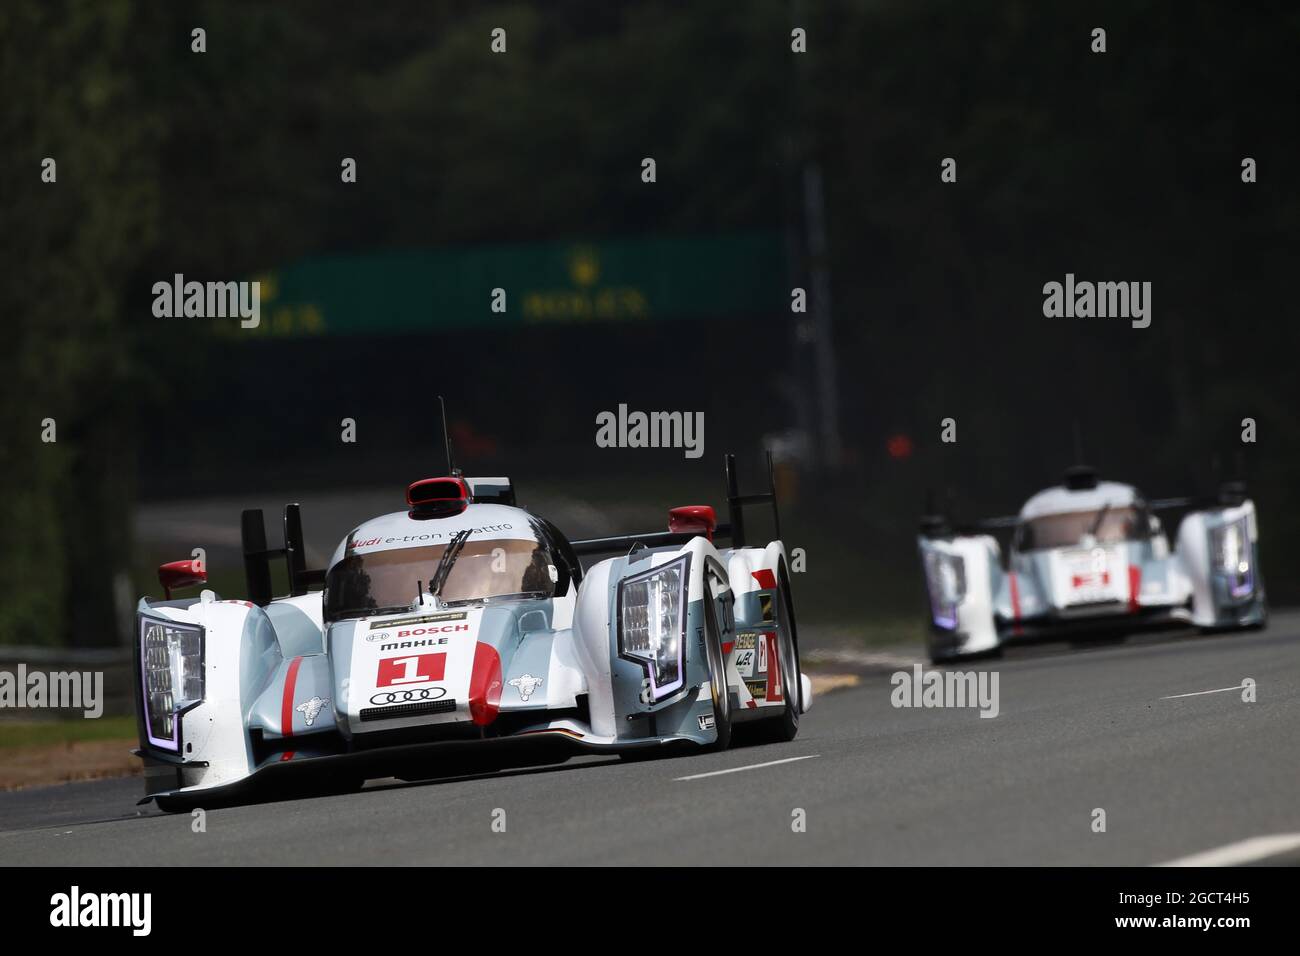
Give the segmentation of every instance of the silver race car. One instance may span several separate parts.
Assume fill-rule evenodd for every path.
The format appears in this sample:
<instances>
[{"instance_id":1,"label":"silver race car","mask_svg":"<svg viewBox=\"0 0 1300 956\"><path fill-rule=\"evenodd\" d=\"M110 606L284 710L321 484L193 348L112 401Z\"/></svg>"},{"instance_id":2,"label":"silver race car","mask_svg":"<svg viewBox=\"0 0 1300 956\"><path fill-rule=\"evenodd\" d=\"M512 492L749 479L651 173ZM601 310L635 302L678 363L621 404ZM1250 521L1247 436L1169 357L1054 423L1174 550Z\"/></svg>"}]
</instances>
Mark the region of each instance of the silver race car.
<instances>
[{"instance_id":1,"label":"silver race car","mask_svg":"<svg viewBox=\"0 0 1300 956\"><path fill-rule=\"evenodd\" d=\"M811 701L811 683L801 674L786 555L780 540L749 547L744 534L744 506L776 502L770 479L767 493L740 495L732 456L726 456L730 524L719 526L709 505L672 508L667 531L570 542L551 522L516 505L514 487L506 478L435 477L412 483L401 510L365 521L344 538L323 570L306 569L299 507L285 506L283 548L268 549L261 511L244 511L242 529L248 599L224 600L207 589L196 599L171 599L171 589L205 583L203 569L178 561L159 569L167 598L139 601L136 649L138 723L147 797L168 811L210 805L264 782L294 782L293 793L356 789L372 777L420 778L445 773L554 762L583 751L643 755L679 748L728 747L734 726L751 722L756 737L790 741ZM290 594L273 599L269 561L284 558ZM584 570L578 555L615 554Z\"/></svg>"},{"instance_id":2,"label":"silver race car","mask_svg":"<svg viewBox=\"0 0 1300 956\"><path fill-rule=\"evenodd\" d=\"M931 614L929 654L934 662L998 651L1007 642L1022 639L1122 633L1148 627L1190 625L1205 629L1257 628L1266 622L1267 602L1259 566L1256 510L1240 482L1225 485L1217 499L1178 498L1148 501L1131 485L1099 480L1092 468L1076 467L1067 471L1063 484L1033 495L1016 516L989 519L963 527L942 516L928 516L922 522L919 544ZM1172 548L1159 514L1171 511L1182 512ZM1004 563L997 535L1010 532L1010 547Z\"/></svg>"}]
</instances>

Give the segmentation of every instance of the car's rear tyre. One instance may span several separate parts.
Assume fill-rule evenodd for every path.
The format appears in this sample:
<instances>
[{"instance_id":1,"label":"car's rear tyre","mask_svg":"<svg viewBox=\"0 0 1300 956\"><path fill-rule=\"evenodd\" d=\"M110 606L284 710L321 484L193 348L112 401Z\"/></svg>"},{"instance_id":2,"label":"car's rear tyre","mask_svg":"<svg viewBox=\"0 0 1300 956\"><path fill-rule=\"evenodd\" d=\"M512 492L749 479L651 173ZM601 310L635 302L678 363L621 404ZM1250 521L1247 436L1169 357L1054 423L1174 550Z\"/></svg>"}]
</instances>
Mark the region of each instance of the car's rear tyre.
<instances>
[{"instance_id":1,"label":"car's rear tyre","mask_svg":"<svg viewBox=\"0 0 1300 956\"><path fill-rule=\"evenodd\" d=\"M802 711L802 685L798 655L794 616L789 598L789 582L782 567L779 587L777 593L777 666L780 670L785 705L780 717L762 721L754 726L754 739L758 742L788 742L794 740L798 732L800 715Z\"/></svg>"},{"instance_id":2,"label":"car's rear tyre","mask_svg":"<svg viewBox=\"0 0 1300 956\"><path fill-rule=\"evenodd\" d=\"M705 592L705 639L716 739L712 749L725 750L731 745L732 727L731 699L726 677L726 664L722 649L720 627L718 623L715 604L706 585Z\"/></svg>"}]
</instances>

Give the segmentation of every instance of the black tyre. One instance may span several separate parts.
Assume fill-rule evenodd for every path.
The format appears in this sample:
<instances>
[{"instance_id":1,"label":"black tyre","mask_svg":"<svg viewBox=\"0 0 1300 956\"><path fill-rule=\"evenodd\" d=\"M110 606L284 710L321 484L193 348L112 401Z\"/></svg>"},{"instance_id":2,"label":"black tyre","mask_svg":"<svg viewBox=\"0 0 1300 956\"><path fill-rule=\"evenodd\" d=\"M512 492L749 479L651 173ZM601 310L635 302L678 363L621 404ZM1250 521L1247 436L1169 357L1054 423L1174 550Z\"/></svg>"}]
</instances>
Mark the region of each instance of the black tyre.
<instances>
[{"instance_id":1,"label":"black tyre","mask_svg":"<svg viewBox=\"0 0 1300 956\"><path fill-rule=\"evenodd\" d=\"M713 748L720 751L730 747L732 736L732 720L730 692L727 685L725 669L725 658L722 651L720 627L717 620L716 608L706 586L705 613L706 632L705 636L706 654L708 661L715 730L717 735Z\"/></svg>"}]
</instances>

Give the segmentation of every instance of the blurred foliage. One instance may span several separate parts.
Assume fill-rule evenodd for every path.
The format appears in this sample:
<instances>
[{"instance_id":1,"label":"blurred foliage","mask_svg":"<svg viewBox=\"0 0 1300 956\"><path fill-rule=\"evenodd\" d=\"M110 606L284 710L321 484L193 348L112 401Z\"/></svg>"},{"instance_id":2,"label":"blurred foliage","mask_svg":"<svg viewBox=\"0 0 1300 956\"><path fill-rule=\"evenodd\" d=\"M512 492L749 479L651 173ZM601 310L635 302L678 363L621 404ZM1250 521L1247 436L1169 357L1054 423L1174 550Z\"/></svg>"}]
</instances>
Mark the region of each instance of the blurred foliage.
<instances>
[{"instance_id":1,"label":"blurred foliage","mask_svg":"<svg viewBox=\"0 0 1300 956\"><path fill-rule=\"evenodd\" d=\"M162 124L142 91L148 59L139 52L135 4L118 0L62 6L34 0L18 0L0 6L0 85L7 99L0 117L0 180L4 187L0 300L7 340L0 356L5 392L0 430L0 520L7 537L0 555L0 639L21 643L55 643L75 632L82 643L116 642L119 637L112 590L128 564L129 516L132 499L132 360L122 306L127 277L156 237L159 192L156 156ZM43 157L57 160L57 182L40 182ZM54 418L57 442L42 443L42 421Z\"/></svg>"},{"instance_id":2,"label":"blurred foliage","mask_svg":"<svg viewBox=\"0 0 1300 956\"><path fill-rule=\"evenodd\" d=\"M152 318L150 284L178 272L199 280L250 275L310 253L434 244L790 228L793 280L803 285L801 172L806 161L824 170L847 470L816 496L867 569L883 603L900 601L895 581L913 574L910 535L925 487L954 488L967 511L1008 511L1070 461L1075 420L1094 464L1164 495L1214 481L1213 458L1233 469L1241 417L1257 417L1261 442L1243 460L1260 499L1272 582L1280 584L1297 561L1275 544L1300 533L1289 490L1300 480L1300 422L1291 412L1298 333L1289 311L1297 224L1294 40L1300 16L1294 5L1132 2L1079 7L1034 2L606 3L164 3L13 0L0 6L4 266L0 295L6 327L0 506L10 543L0 556L0 641L114 641L112 579L131 562L128 518L143 447L147 472L182 480L202 466L179 438L186 429L214 444L237 429L245 442L206 457L258 483L284 434L331 394L332 381L366 345L347 342L301 366L286 358L278 388L296 399L257 396L246 365L182 324ZM1154 325L1138 332L1115 320L1044 320L1040 287L1064 276L1154 282ZM617 330L521 339L537 358L533 376L576 376L620 345L630 370L663 347L655 333ZM807 379L806 348L767 326L786 400L759 393L744 411L767 430L788 426ZM570 396L543 409L548 448L588 439L590 413ZM735 403L720 373L673 380L666 399L708 408ZM481 381L443 361L439 387L473 396ZM887 458L883 443L896 431L914 436L917 454L903 463ZM958 446L938 444L939 419L958 419ZM644 397L657 381L653 370L623 375ZM1243 155L1259 160L1260 183L1239 183ZM807 27L809 53L790 54L789 29ZM40 158L58 158L58 185L39 182ZM341 157L358 158L359 183L339 183ZM958 158L958 184L939 184L942 157ZM489 31L507 28L509 54L489 53ZM657 158L659 183L641 184L640 159ZM58 444L39 443L42 418L58 419ZM1089 32L1106 27L1109 52L1089 53ZM193 27L206 28L208 53L189 52ZM589 401L609 408L623 396L601 393ZM734 437L710 431L711 450Z\"/></svg>"}]
</instances>

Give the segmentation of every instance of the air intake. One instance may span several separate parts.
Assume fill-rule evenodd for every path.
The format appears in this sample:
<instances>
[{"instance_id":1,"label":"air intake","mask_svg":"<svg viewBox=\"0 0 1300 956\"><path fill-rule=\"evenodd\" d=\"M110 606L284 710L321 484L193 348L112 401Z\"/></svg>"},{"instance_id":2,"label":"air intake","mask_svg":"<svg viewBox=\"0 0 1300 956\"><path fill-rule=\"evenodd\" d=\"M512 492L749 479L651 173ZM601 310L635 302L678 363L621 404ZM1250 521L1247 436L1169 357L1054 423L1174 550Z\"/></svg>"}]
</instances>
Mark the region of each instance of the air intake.
<instances>
[{"instance_id":1,"label":"air intake","mask_svg":"<svg viewBox=\"0 0 1300 956\"><path fill-rule=\"evenodd\" d=\"M453 698L434 701L427 701L378 707L363 708L360 712L360 721L388 720L452 712L456 710L456 702Z\"/></svg>"}]
</instances>

